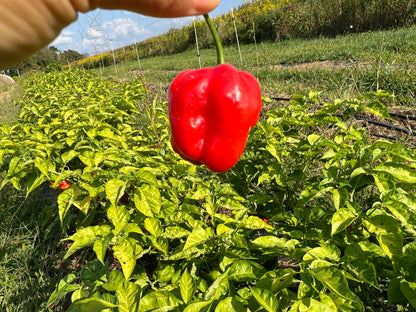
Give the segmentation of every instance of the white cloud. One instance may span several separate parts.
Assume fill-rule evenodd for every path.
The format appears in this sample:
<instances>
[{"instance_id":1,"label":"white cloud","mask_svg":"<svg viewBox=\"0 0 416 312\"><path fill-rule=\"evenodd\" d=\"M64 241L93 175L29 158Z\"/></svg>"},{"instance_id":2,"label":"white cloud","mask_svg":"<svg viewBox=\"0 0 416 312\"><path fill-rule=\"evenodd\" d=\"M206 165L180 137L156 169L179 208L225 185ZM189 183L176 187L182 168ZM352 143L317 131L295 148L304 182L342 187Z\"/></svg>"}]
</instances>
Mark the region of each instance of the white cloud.
<instances>
[{"instance_id":1,"label":"white cloud","mask_svg":"<svg viewBox=\"0 0 416 312\"><path fill-rule=\"evenodd\" d=\"M105 38L105 34L104 32L93 28L89 28L88 33L90 38L92 39L96 39Z\"/></svg>"},{"instance_id":2,"label":"white cloud","mask_svg":"<svg viewBox=\"0 0 416 312\"><path fill-rule=\"evenodd\" d=\"M128 37L133 38L137 36L143 36L151 34L151 32L145 28L139 26L137 22L130 18L116 18L112 20L103 23L103 28L105 32L110 38L119 40L124 37Z\"/></svg>"},{"instance_id":3,"label":"white cloud","mask_svg":"<svg viewBox=\"0 0 416 312\"><path fill-rule=\"evenodd\" d=\"M88 52L93 53L99 53L105 50L109 50L108 44L105 33L103 31L92 28L89 28L88 31L87 35L83 38L82 43L82 47L87 47Z\"/></svg>"},{"instance_id":4,"label":"white cloud","mask_svg":"<svg viewBox=\"0 0 416 312\"><path fill-rule=\"evenodd\" d=\"M181 27L189 25L194 19L194 17L186 17L182 18L177 18L173 19L172 23L174 28L181 28Z\"/></svg>"},{"instance_id":5,"label":"white cloud","mask_svg":"<svg viewBox=\"0 0 416 312\"><path fill-rule=\"evenodd\" d=\"M75 39L72 37L76 34L74 32L70 31L63 31L50 45L56 46L58 45L73 44L75 43Z\"/></svg>"},{"instance_id":6,"label":"white cloud","mask_svg":"<svg viewBox=\"0 0 416 312\"><path fill-rule=\"evenodd\" d=\"M63 30L61 34L65 35L66 36L71 36L75 35L75 32L68 30Z\"/></svg>"}]
</instances>

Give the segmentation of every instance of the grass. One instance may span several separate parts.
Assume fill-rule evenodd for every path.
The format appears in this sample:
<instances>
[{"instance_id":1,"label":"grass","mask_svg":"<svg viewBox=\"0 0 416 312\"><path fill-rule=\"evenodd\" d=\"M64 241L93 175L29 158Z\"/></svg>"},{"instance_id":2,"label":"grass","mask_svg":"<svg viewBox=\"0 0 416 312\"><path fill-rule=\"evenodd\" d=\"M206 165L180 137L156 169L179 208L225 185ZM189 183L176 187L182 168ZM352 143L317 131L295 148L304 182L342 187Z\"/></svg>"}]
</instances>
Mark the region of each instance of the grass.
<instances>
[{"instance_id":1,"label":"grass","mask_svg":"<svg viewBox=\"0 0 416 312\"><path fill-rule=\"evenodd\" d=\"M415 106L416 68L416 26L387 31L371 32L341 36L333 38L319 38L307 40L292 40L280 42L267 42L258 44L242 45L241 50L243 64L240 63L240 57L237 47L225 47L226 61L240 69L249 71L257 77L261 85L264 95L271 96L293 95L298 93L307 94L311 89L323 91L328 101L337 98L355 97L365 93L382 89L394 92L396 101L393 105ZM190 68L199 68L199 62L194 49L182 53L169 56L146 58L140 61L141 72L145 80L153 86L166 90L171 81L180 71ZM137 76L135 72L139 67L138 60L117 63L117 76L113 65L96 72L104 77L113 76L123 79L131 79ZM216 66L216 54L213 48L200 51L202 67ZM313 67L301 65L306 63L316 63Z\"/></svg>"},{"instance_id":2,"label":"grass","mask_svg":"<svg viewBox=\"0 0 416 312\"><path fill-rule=\"evenodd\" d=\"M7 185L0 191L0 249L0 310L6 312L48 311L46 303L56 284L65 272L55 269L57 261L63 256L62 251L59 247L59 226L47 229L51 214L57 211L56 204L48 205L48 200L44 198L42 190L26 198L24 192L19 192Z\"/></svg>"},{"instance_id":3,"label":"grass","mask_svg":"<svg viewBox=\"0 0 416 312\"><path fill-rule=\"evenodd\" d=\"M14 120L18 117L20 110L13 102L13 101L21 96L22 92L22 88L19 82L11 86L4 86L0 88L0 124L6 122L10 122L8 121Z\"/></svg>"}]
</instances>

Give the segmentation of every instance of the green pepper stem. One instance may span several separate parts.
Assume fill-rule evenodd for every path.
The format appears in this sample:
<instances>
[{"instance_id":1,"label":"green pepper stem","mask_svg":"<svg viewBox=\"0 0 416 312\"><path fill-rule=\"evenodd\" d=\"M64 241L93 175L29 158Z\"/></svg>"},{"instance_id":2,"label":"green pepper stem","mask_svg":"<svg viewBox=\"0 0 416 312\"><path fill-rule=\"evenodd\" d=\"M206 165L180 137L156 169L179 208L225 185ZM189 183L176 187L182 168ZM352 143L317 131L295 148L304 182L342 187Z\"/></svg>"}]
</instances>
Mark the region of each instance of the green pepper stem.
<instances>
[{"instance_id":1,"label":"green pepper stem","mask_svg":"<svg viewBox=\"0 0 416 312\"><path fill-rule=\"evenodd\" d=\"M217 54L217 61L218 65L223 64L225 63L224 50L222 45L221 40L213 22L209 16L208 14L204 14L204 17L207 24L213 36L215 42Z\"/></svg>"}]
</instances>

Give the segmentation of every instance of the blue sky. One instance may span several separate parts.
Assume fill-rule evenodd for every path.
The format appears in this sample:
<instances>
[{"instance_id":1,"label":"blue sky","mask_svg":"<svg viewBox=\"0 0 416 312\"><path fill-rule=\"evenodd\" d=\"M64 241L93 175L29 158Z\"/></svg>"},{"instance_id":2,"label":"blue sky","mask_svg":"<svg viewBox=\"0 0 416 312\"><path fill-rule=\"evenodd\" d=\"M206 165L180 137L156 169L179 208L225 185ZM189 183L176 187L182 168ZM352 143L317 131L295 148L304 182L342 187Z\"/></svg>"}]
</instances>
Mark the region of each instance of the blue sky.
<instances>
[{"instance_id":1,"label":"blue sky","mask_svg":"<svg viewBox=\"0 0 416 312\"><path fill-rule=\"evenodd\" d=\"M139 42L166 32L172 27L178 28L184 25L188 25L192 22L193 17L165 19L150 17L126 11L95 10L86 14L80 14L77 21L63 30L58 38L50 44L61 50L74 50L88 54L95 54L125 46L135 42ZM213 17L225 13L247 1L248 0L222 0L218 7L214 11L209 14Z\"/></svg>"}]
</instances>

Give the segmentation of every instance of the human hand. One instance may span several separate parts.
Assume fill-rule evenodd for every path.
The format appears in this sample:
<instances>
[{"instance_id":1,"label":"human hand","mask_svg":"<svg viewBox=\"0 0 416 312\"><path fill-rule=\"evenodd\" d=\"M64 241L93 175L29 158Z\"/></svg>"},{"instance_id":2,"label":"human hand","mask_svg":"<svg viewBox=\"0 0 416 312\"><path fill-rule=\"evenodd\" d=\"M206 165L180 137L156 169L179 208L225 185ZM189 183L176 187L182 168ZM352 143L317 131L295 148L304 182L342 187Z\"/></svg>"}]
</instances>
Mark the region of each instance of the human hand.
<instances>
[{"instance_id":1,"label":"human hand","mask_svg":"<svg viewBox=\"0 0 416 312\"><path fill-rule=\"evenodd\" d=\"M127 10L147 15L158 17L174 17L196 15L204 14L212 10L219 4L220 0L0 0L0 32L1 36L0 45L0 69L5 69L29 56L55 39L63 28L76 20L78 12L86 12L98 8Z\"/></svg>"}]
</instances>

